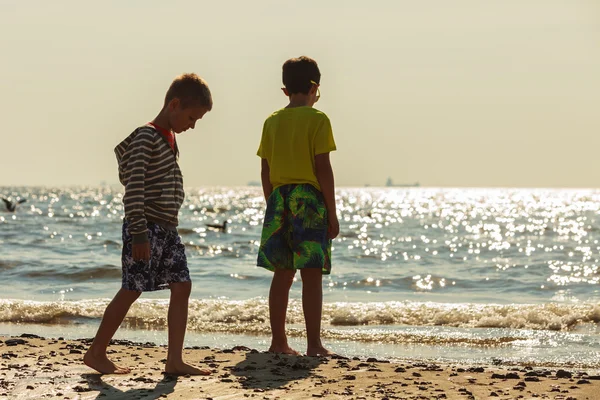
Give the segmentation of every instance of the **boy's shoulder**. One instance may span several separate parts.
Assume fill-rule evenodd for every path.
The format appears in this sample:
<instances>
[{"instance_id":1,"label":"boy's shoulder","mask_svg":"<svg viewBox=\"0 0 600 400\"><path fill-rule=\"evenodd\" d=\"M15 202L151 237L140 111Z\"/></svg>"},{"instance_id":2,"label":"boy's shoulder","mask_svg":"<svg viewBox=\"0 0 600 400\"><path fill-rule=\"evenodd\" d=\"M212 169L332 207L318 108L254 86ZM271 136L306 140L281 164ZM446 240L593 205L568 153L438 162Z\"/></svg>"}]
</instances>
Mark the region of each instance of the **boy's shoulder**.
<instances>
[{"instance_id":1,"label":"boy's shoulder","mask_svg":"<svg viewBox=\"0 0 600 400\"><path fill-rule=\"evenodd\" d=\"M159 135L159 134L158 130L151 125L150 124L146 124L146 125L139 126L132 131L128 136L127 138L129 139L133 139L134 137L141 136L145 136L149 137Z\"/></svg>"},{"instance_id":2,"label":"boy's shoulder","mask_svg":"<svg viewBox=\"0 0 600 400\"><path fill-rule=\"evenodd\" d=\"M159 135L159 133L157 129L153 126L149 124L145 124L136 128L133 133L139 135L148 135L152 136Z\"/></svg>"},{"instance_id":3,"label":"boy's shoulder","mask_svg":"<svg viewBox=\"0 0 600 400\"><path fill-rule=\"evenodd\" d=\"M146 124L138 127L123 141L125 142L138 141L136 142L145 141L149 141L156 142L160 138L160 134L158 130L150 124Z\"/></svg>"},{"instance_id":4,"label":"boy's shoulder","mask_svg":"<svg viewBox=\"0 0 600 400\"><path fill-rule=\"evenodd\" d=\"M320 119L329 120L328 116L323 112L313 107L296 107L294 108L283 108L276 111L267 117L266 122L272 121L277 119L284 115L291 113L295 113L306 117L312 119Z\"/></svg>"},{"instance_id":5,"label":"boy's shoulder","mask_svg":"<svg viewBox=\"0 0 600 400\"><path fill-rule=\"evenodd\" d=\"M118 144L114 150L118 153L124 153L130 145L134 142L141 143L145 142L147 146L148 142L156 143L159 136L159 132L151 125L144 125L138 127Z\"/></svg>"}]
</instances>

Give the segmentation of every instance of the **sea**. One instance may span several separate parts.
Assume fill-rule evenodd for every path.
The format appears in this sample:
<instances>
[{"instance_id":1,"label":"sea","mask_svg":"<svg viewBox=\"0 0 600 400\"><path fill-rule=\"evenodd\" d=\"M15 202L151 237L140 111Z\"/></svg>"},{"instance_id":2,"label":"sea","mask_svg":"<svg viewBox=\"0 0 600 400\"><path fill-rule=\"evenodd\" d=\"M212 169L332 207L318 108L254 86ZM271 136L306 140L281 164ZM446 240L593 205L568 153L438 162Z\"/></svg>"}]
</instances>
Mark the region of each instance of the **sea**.
<instances>
[{"instance_id":1,"label":"sea","mask_svg":"<svg viewBox=\"0 0 600 400\"><path fill-rule=\"evenodd\" d=\"M600 368L600 189L524 189L370 188L338 188L337 194L340 235L332 244L333 273L323 278L324 300L322 333L325 345L342 355L437 362ZM32 333L48 337L78 338L93 337L107 304L121 286L122 187L116 186L90 187L0 187L0 195L14 200L26 199L14 212L0 211L0 336ZM186 189L186 198L180 214L179 232L186 248L193 283L186 345L224 348L241 344L263 351L269 347L268 294L272 273L255 265L265 207L261 187L204 187ZM131 309L115 338L165 345L169 290L144 294ZM287 322L290 344L302 352L306 349L300 274L292 287ZM206 226L226 222L225 232Z\"/></svg>"}]
</instances>

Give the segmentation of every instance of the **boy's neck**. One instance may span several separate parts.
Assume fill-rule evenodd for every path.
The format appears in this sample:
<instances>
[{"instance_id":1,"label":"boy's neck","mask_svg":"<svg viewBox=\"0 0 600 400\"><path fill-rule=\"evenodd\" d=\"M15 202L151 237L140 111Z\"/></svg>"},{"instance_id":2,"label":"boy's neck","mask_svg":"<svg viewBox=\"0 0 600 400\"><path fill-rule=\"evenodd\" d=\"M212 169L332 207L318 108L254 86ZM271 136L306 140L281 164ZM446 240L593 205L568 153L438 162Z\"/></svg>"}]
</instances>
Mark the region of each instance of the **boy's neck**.
<instances>
[{"instance_id":1,"label":"boy's neck","mask_svg":"<svg viewBox=\"0 0 600 400\"><path fill-rule=\"evenodd\" d=\"M171 126L170 125L168 115L167 117L166 113L164 108L152 121L152 123L160 127L165 129L172 130Z\"/></svg>"},{"instance_id":2,"label":"boy's neck","mask_svg":"<svg viewBox=\"0 0 600 400\"><path fill-rule=\"evenodd\" d=\"M292 94L289 98L289 104L285 107L287 108L306 107L312 107L315 103L311 100L310 96L303 94Z\"/></svg>"}]
</instances>

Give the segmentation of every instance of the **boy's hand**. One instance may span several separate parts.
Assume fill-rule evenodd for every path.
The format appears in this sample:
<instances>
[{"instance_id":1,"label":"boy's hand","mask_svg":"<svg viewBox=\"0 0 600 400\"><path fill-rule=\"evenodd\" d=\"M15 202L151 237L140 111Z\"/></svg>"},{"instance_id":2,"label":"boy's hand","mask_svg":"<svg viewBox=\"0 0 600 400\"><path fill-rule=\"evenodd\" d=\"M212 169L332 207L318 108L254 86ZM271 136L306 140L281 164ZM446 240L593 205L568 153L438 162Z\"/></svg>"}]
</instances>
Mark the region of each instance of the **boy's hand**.
<instances>
[{"instance_id":1,"label":"boy's hand","mask_svg":"<svg viewBox=\"0 0 600 400\"><path fill-rule=\"evenodd\" d=\"M144 260L145 261L149 261L150 257L150 245L149 241L144 243L137 243L132 245L132 253L134 261Z\"/></svg>"},{"instance_id":2,"label":"boy's hand","mask_svg":"<svg viewBox=\"0 0 600 400\"><path fill-rule=\"evenodd\" d=\"M336 215L335 215L331 217L330 216L328 223L328 236L331 240L332 239L336 238L339 234L339 223L338 219Z\"/></svg>"}]
</instances>

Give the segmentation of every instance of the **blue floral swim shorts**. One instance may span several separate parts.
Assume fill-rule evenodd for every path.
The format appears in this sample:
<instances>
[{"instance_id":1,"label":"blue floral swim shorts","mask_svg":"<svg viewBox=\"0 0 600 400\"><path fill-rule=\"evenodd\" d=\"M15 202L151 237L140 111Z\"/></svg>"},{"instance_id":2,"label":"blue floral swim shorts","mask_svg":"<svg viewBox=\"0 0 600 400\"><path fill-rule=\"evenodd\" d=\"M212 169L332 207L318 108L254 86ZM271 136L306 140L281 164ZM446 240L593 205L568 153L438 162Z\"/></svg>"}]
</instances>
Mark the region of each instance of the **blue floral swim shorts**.
<instances>
[{"instance_id":1,"label":"blue floral swim shorts","mask_svg":"<svg viewBox=\"0 0 600 400\"><path fill-rule=\"evenodd\" d=\"M127 229L128 223L124 221L122 232L123 243L122 258L122 288L129 290L141 292L167 289L171 283L186 282L191 281L185 253L185 248L177 231L166 229L153 222L148 222L148 237L150 244L151 252L150 261L140 260L134 261L132 255L132 238Z\"/></svg>"}]
</instances>

